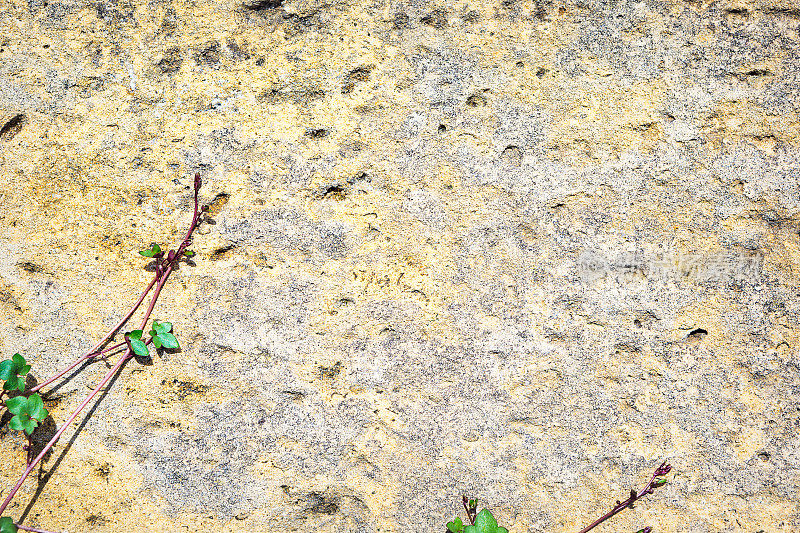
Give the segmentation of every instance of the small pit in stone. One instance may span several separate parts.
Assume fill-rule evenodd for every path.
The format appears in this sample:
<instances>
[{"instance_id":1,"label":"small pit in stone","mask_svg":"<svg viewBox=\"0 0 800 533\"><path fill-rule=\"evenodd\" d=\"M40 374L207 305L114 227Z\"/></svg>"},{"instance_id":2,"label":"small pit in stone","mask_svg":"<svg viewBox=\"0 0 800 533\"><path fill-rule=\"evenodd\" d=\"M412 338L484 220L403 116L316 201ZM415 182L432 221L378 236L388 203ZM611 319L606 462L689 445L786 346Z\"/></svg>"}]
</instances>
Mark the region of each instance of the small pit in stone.
<instances>
[{"instance_id":1,"label":"small pit in stone","mask_svg":"<svg viewBox=\"0 0 800 533\"><path fill-rule=\"evenodd\" d=\"M0 129L0 140L9 141L20 132L23 126L27 121L25 114L17 114L8 120Z\"/></svg>"},{"instance_id":2,"label":"small pit in stone","mask_svg":"<svg viewBox=\"0 0 800 533\"><path fill-rule=\"evenodd\" d=\"M696 328L687 335L687 339L692 340L702 340L708 333L708 331L702 328Z\"/></svg>"}]
</instances>

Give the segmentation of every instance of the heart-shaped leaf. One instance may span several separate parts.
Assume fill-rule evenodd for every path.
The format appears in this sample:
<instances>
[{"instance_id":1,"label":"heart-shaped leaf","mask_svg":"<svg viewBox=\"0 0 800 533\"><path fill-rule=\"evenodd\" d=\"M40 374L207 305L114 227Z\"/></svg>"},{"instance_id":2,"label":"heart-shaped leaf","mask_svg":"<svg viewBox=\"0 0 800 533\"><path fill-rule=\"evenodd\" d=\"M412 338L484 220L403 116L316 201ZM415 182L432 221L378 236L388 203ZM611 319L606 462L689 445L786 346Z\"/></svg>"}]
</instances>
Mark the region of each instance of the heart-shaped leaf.
<instances>
[{"instance_id":1,"label":"heart-shaped leaf","mask_svg":"<svg viewBox=\"0 0 800 533\"><path fill-rule=\"evenodd\" d=\"M163 347L170 349L179 349L180 347L178 342L175 336L170 333L164 333L160 335L159 334L159 338Z\"/></svg>"},{"instance_id":2,"label":"heart-shaped leaf","mask_svg":"<svg viewBox=\"0 0 800 533\"><path fill-rule=\"evenodd\" d=\"M476 529L475 533L497 533L497 522L490 511L484 508L481 512L477 514L474 525Z\"/></svg>"},{"instance_id":3,"label":"heart-shaped leaf","mask_svg":"<svg viewBox=\"0 0 800 533\"><path fill-rule=\"evenodd\" d=\"M143 332L142 330L133 330L125 334L126 339L127 339L134 354L140 357L150 357L149 351L145 343L141 339Z\"/></svg>"},{"instance_id":4,"label":"heart-shaped leaf","mask_svg":"<svg viewBox=\"0 0 800 533\"><path fill-rule=\"evenodd\" d=\"M5 402L8 409L12 414L17 415L23 412L24 408L27 404L27 399L23 396L17 396L9 399Z\"/></svg>"},{"instance_id":5,"label":"heart-shaped leaf","mask_svg":"<svg viewBox=\"0 0 800 533\"><path fill-rule=\"evenodd\" d=\"M447 528L450 532L455 533L462 533L464 529L464 525L462 521L458 516L452 521L447 523Z\"/></svg>"},{"instance_id":6,"label":"heart-shaped leaf","mask_svg":"<svg viewBox=\"0 0 800 533\"><path fill-rule=\"evenodd\" d=\"M161 253L161 249L159 245L154 243L152 244L150 249L138 251L143 256L152 258Z\"/></svg>"}]
</instances>

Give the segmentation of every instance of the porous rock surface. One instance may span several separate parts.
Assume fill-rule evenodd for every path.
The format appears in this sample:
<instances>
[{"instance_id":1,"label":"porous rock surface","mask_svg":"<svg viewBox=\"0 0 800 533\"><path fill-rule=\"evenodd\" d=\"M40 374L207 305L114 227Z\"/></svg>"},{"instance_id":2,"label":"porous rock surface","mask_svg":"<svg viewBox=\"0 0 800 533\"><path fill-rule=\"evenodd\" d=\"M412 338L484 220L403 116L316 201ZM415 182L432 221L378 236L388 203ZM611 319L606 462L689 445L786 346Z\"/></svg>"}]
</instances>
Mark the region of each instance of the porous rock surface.
<instances>
[{"instance_id":1,"label":"porous rock surface","mask_svg":"<svg viewBox=\"0 0 800 533\"><path fill-rule=\"evenodd\" d=\"M179 241L190 219L191 176L200 170L212 219L195 238L195 262L176 271L156 309L156 317L173 323L183 351L156 355L151 366L132 361L21 491L7 514L48 530L79 532L368 532L439 531L459 511L462 492L478 497L510 531L575 532L642 483L663 458L675 465L669 484L601 529L631 532L648 524L658 532L787 532L800 530L800 364L800 238L800 10L794 0L393 2L110 0L0 0L0 346L4 358L22 352L33 365L32 378L41 380L90 347L125 311L152 276L137 249ZM51 435L107 369L102 363L86 368L47 396L52 416L41 432ZM6 426L0 430L3 496L24 467L23 437Z\"/></svg>"}]
</instances>

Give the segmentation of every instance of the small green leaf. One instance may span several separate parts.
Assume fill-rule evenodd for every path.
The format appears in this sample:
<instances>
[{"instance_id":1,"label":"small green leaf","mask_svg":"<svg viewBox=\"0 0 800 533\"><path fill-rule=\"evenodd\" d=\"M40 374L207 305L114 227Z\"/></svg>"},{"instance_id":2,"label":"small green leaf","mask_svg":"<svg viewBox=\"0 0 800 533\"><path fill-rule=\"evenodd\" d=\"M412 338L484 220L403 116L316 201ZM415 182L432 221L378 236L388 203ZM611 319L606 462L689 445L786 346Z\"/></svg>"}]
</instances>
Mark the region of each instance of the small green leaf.
<instances>
[{"instance_id":1,"label":"small green leaf","mask_svg":"<svg viewBox=\"0 0 800 533\"><path fill-rule=\"evenodd\" d=\"M12 429L25 431L26 434L31 435L34 430L38 425L38 423L30 418L27 413L21 413L21 414L14 416L9 423L9 427Z\"/></svg>"},{"instance_id":2,"label":"small green leaf","mask_svg":"<svg viewBox=\"0 0 800 533\"><path fill-rule=\"evenodd\" d=\"M178 342L175 336L170 333L161 333L159 337L161 344L164 348L171 349L179 349L180 347Z\"/></svg>"},{"instance_id":3,"label":"small green leaf","mask_svg":"<svg viewBox=\"0 0 800 533\"><path fill-rule=\"evenodd\" d=\"M18 533L18 528L10 517L0 517L0 533Z\"/></svg>"},{"instance_id":4,"label":"small green leaf","mask_svg":"<svg viewBox=\"0 0 800 533\"><path fill-rule=\"evenodd\" d=\"M153 344L157 350L158 349L162 346L161 340L157 335L153 335L154 332L151 332L152 340Z\"/></svg>"},{"instance_id":5,"label":"small green leaf","mask_svg":"<svg viewBox=\"0 0 800 533\"><path fill-rule=\"evenodd\" d=\"M26 417L23 420L23 430L27 435L31 435L35 429L39 425L36 421Z\"/></svg>"},{"instance_id":6,"label":"small green leaf","mask_svg":"<svg viewBox=\"0 0 800 533\"><path fill-rule=\"evenodd\" d=\"M149 351L145 343L141 340L132 338L130 341L131 347L135 355L142 357L150 357Z\"/></svg>"},{"instance_id":7,"label":"small green leaf","mask_svg":"<svg viewBox=\"0 0 800 533\"><path fill-rule=\"evenodd\" d=\"M24 429L23 420L24 417L27 417L27 415L17 415L13 417L9 423L9 426L12 430L21 431Z\"/></svg>"},{"instance_id":8,"label":"small green leaf","mask_svg":"<svg viewBox=\"0 0 800 533\"><path fill-rule=\"evenodd\" d=\"M31 367L27 365L24 357L17 353L15 353L10 360L5 360L0 363L0 379L5 381L3 388L5 390L24 390L25 386L25 379L20 377L28 373Z\"/></svg>"},{"instance_id":9,"label":"small green leaf","mask_svg":"<svg viewBox=\"0 0 800 533\"><path fill-rule=\"evenodd\" d=\"M27 365L25 358L18 353L15 353L12 357L12 361L16 368L17 374L22 375L26 375L30 369L30 365Z\"/></svg>"},{"instance_id":10,"label":"small green leaf","mask_svg":"<svg viewBox=\"0 0 800 533\"><path fill-rule=\"evenodd\" d=\"M474 525L468 525L464 528L463 533L481 533L479 529Z\"/></svg>"},{"instance_id":11,"label":"small green leaf","mask_svg":"<svg viewBox=\"0 0 800 533\"><path fill-rule=\"evenodd\" d=\"M135 330L128 332L124 335L132 339L136 340L140 340L142 336L143 332L142 330Z\"/></svg>"},{"instance_id":12,"label":"small green leaf","mask_svg":"<svg viewBox=\"0 0 800 533\"><path fill-rule=\"evenodd\" d=\"M43 403L42 399L38 393L34 393L28 398L26 409L31 418L41 421L43 421L49 414Z\"/></svg>"},{"instance_id":13,"label":"small green leaf","mask_svg":"<svg viewBox=\"0 0 800 533\"><path fill-rule=\"evenodd\" d=\"M0 363L0 380L9 380L12 376L16 377L16 369L13 361L9 360L5 360Z\"/></svg>"},{"instance_id":14,"label":"small green leaf","mask_svg":"<svg viewBox=\"0 0 800 533\"><path fill-rule=\"evenodd\" d=\"M7 379L3 387L4 390L10 391L14 390L18 390L22 391L25 387L25 381L16 375L12 375L11 377Z\"/></svg>"},{"instance_id":15,"label":"small green leaf","mask_svg":"<svg viewBox=\"0 0 800 533\"><path fill-rule=\"evenodd\" d=\"M23 412L25 407L27 404L27 399L23 396L17 396L9 399L5 402L8 409L12 414L17 415Z\"/></svg>"},{"instance_id":16,"label":"small green leaf","mask_svg":"<svg viewBox=\"0 0 800 533\"><path fill-rule=\"evenodd\" d=\"M480 533L494 533L497 526L497 522L489 510L484 508L481 512L477 514L474 525Z\"/></svg>"},{"instance_id":17,"label":"small green leaf","mask_svg":"<svg viewBox=\"0 0 800 533\"><path fill-rule=\"evenodd\" d=\"M447 523L447 527L450 532L455 533L462 533L463 529L464 529L464 525L460 517L456 517L453 521Z\"/></svg>"},{"instance_id":18,"label":"small green leaf","mask_svg":"<svg viewBox=\"0 0 800 533\"><path fill-rule=\"evenodd\" d=\"M495 531L497 532L495 533L508 533L508 529L507 528L498 526Z\"/></svg>"},{"instance_id":19,"label":"small green leaf","mask_svg":"<svg viewBox=\"0 0 800 533\"><path fill-rule=\"evenodd\" d=\"M160 246L157 244L152 244L150 249L144 250L139 251L139 254L146 257L153 257L160 253L161 251Z\"/></svg>"},{"instance_id":20,"label":"small green leaf","mask_svg":"<svg viewBox=\"0 0 800 533\"><path fill-rule=\"evenodd\" d=\"M468 506L471 508L476 508L477 506L477 499L470 499L468 503Z\"/></svg>"},{"instance_id":21,"label":"small green leaf","mask_svg":"<svg viewBox=\"0 0 800 533\"><path fill-rule=\"evenodd\" d=\"M660 487L666 484L668 480L664 479L658 479L653 483L653 487Z\"/></svg>"},{"instance_id":22,"label":"small green leaf","mask_svg":"<svg viewBox=\"0 0 800 533\"><path fill-rule=\"evenodd\" d=\"M196 253L190 250L186 250L182 253L187 257L193 257L195 254Z\"/></svg>"}]
</instances>

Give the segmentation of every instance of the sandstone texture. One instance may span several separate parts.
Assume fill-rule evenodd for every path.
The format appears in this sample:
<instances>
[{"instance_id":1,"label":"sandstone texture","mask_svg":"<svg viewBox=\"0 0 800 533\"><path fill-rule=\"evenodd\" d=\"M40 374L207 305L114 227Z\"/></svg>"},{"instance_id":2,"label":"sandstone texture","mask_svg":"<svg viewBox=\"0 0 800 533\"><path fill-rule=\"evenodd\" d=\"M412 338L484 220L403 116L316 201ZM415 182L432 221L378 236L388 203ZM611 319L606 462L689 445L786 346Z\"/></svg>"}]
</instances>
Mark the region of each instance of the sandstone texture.
<instances>
[{"instance_id":1,"label":"sandstone texture","mask_svg":"<svg viewBox=\"0 0 800 533\"><path fill-rule=\"evenodd\" d=\"M156 355L150 365L131 362L25 485L7 514L29 526L64 532L440 532L459 511L462 492L479 498L511 532L576 532L644 482L664 458L675 466L668 485L597 530L676 532L798 532L800 526L800 9L794 0L644 1L557 0L472 2L81 0L0 0L0 355L24 354L40 381L90 347L125 312L152 276L137 249L179 242L190 219L193 172L203 174L202 200L214 220L196 235L194 265L182 265L165 289L154 316L172 322L183 351ZM50 436L108 368L101 362L80 371L46 397L52 416L40 432ZM0 425L3 496L25 466L24 437Z\"/></svg>"}]
</instances>

